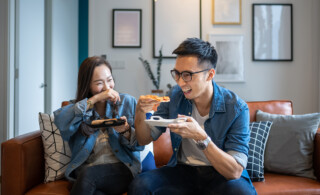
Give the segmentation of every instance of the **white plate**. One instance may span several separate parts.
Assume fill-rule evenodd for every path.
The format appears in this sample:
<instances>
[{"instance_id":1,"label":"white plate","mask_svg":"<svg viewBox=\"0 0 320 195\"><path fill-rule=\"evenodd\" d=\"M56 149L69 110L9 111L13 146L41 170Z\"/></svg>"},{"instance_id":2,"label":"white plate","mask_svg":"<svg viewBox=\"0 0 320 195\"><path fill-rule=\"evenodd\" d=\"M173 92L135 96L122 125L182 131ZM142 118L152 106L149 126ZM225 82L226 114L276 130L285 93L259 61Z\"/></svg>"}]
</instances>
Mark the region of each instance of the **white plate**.
<instances>
[{"instance_id":1,"label":"white plate","mask_svg":"<svg viewBox=\"0 0 320 195\"><path fill-rule=\"evenodd\" d=\"M145 120L146 123L151 126L166 127L170 124L182 122L184 122L188 119L186 118L169 119L163 119L162 117L158 116L152 116L151 119L147 120Z\"/></svg>"}]
</instances>

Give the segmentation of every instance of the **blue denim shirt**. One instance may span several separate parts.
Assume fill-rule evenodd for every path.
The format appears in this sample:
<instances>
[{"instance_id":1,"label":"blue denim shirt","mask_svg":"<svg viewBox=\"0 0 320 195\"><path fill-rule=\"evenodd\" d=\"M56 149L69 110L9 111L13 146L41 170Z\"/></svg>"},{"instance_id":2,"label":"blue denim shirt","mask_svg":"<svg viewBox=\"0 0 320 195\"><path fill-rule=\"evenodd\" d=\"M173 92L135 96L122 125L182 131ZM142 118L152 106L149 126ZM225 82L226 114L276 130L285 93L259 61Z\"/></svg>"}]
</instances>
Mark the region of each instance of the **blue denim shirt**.
<instances>
[{"instance_id":1,"label":"blue denim shirt","mask_svg":"<svg viewBox=\"0 0 320 195\"><path fill-rule=\"evenodd\" d=\"M204 122L204 129L215 145L226 152L230 151L234 151L242 153L248 156L249 144L250 137L249 120L250 119L248 105L234 93L224 88L219 86L212 80L214 95L212 101L208 119ZM170 94L170 102L165 103L161 103L154 115L160 116L167 119L175 119L180 114L188 116L192 116L192 101L186 99L180 87L178 86L174 86ZM177 163L177 157L182 138L180 135L171 132L171 137L173 152L173 154L167 166L175 166ZM158 128L161 132L154 130L151 131L151 135L155 141L166 128ZM244 169L242 176L249 179L248 172Z\"/></svg>"},{"instance_id":2,"label":"blue denim shirt","mask_svg":"<svg viewBox=\"0 0 320 195\"><path fill-rule=\"evenodd\" d=\"M69 180L75 180L74 176L72 173L75 169L82 165L88 158L94 147L99 131L96 132L88 137L84 136L78 129L80 125L83 121L88 121L95 111L92 109L86 111L87 103L87 98L76 103L60 108L54 112L55 122L61 133L62 138L68 142L72 153L71 160L66 170L65 175ZM130 141L118 134L113 128L108 128L107 130L109 137L109 142L113 152L117 158L129 168L134 176L141 172L140 156L139 151L143 150L145 146L139 146L135 136L134 125L133 126L135 114L136 102L135 98L127 94L120 94L121 103L120 103L118 111L119 116L126 116L128 124L132 127ZM112 107L108 102L106 105L106 117L112 118Z\"/></svg>"}]
</instances>

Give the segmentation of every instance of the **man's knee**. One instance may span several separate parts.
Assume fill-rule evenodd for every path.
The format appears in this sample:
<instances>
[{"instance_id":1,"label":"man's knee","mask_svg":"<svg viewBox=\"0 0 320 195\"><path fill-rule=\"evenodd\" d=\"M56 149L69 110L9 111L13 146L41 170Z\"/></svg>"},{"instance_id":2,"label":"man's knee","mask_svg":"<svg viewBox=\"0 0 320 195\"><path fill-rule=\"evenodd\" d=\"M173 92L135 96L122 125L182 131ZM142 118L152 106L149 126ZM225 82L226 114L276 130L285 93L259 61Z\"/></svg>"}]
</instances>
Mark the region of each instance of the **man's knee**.
<instances>
[{"instance_id":1,"label":"man's knee","mask_svg":"<svg viewBox=\"0 0 320 195\"><path fill-rule=\"evenodd\" d=\"M242 178L238 180L230 180L224 183L217 187L214 191L214 193L209 193L212 194L217 194L232 195L236 194L241 195L256 195L256 192L254 188L250 183L250 182L243 178Z\"/></svg>"},{"instance_id":2,"label":"man's knee","mask_svg":"<svg viewBox=\"0 0 320 195\"><path fill-rule=\"evenodd\" d=\"M149 194L149 193L151 190L153 182L151 177L149 175L145 174L141 174L137 176L136 176L129 186L128 194Z\"/></svg>"}]
</instances>

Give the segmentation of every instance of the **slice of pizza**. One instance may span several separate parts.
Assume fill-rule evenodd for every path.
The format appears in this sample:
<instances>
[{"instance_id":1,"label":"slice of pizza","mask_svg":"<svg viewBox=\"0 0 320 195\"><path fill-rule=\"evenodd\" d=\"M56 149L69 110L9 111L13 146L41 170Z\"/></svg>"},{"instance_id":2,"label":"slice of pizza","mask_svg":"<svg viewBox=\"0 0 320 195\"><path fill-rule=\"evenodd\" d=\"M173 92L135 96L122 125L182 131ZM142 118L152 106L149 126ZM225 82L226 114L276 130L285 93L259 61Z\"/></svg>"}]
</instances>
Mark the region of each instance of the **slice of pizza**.
<instances>
[{"instance_id":1,"label":"slice of pizza","mask_svg":"<svg viewBox=\"0 0 320 195\"><path fill-rule=\"evenodd\" d=\"M143 95L139 97L143 99L145 98L146 99L151 99L155 100L159 102L169 102L170 100L171 99L167 96L160 97L156 95Z\"/></svg>"}]
</instances>

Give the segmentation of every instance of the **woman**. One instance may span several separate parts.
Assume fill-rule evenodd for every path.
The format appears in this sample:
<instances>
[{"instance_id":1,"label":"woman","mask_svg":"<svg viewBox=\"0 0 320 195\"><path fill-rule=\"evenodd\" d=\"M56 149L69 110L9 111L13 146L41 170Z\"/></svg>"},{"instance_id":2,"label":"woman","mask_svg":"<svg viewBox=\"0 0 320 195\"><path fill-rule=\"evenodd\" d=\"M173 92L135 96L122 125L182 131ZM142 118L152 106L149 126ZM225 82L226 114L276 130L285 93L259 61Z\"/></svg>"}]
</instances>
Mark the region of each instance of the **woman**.
<instances>
[{"instance_id":1,"label":"woman","mask_svg":"<svg viewBox=\"0 0 320 195\"><path fill-rule=\"evenodd\" d=\"M61 108L54 112L56 125L59 129L64 140L68 141L72 154L71 161L66 170L65 174L68 179L75 182L70 193L79 195L83 194L87 195L92 194L120 194L126 191L129 184L135 175L141 171L141 165L139 161L139 151L143 150L144 146L138 146L135 136L133 125L136 103L135 98L126 94L120 94L113 89L115 84L112 75L112 70L110 64L101 57L94 56L88 58L83 61L80 67L78 77L77 95L76 100L69 105ZM92 128L88 126L94 119L119 118L125 120L125 124L118 126L98 128Z\"/></svg>"}]
</instances>

